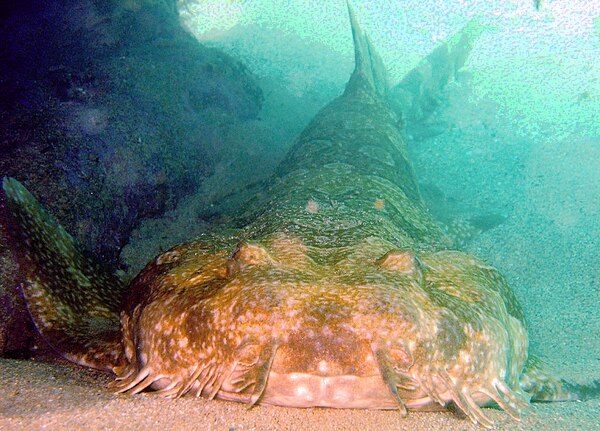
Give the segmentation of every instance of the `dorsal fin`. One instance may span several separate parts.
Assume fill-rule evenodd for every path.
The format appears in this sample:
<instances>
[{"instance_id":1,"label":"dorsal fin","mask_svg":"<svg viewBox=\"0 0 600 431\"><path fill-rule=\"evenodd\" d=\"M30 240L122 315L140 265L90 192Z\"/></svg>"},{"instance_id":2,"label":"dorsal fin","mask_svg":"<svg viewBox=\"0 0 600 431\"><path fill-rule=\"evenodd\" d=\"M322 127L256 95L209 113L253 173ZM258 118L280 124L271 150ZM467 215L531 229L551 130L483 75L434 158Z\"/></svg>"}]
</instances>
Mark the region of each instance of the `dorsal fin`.
<instances>
[{"instance_id":1,"label":"dorsal fin","mask_svg":"<svg viewBox=\"0 0 600 431\"><path fill-rule=\"evenodd\" d=\"M358 85L368 84L379 96L384 97L388 94L388 86L387 73L385 67L381 58L374 48L368 36L361 29L350 3L348 2L348 9L352 30L355 53L355 68L346 88L346 92L350 91Z\"/></svg>"},{"instance_id":2,"label":"dorsal fin","mask_svg":"<svg viewBox=\"0 0 600 431\"><path fill-rule=\"evenodd\" d=\"M49 344L67 359L89 367L112 370L121 365L122 357L119 334L119 312L124 283L117 275L95 263L79 250L74 240L46 210L42 207L25 187L15 179L4 177L3 184L8 208L13 218L9 228L13 248L22 273L25 278L22 288L30 314L39 332Z\"/></svg>"}]
</instances>

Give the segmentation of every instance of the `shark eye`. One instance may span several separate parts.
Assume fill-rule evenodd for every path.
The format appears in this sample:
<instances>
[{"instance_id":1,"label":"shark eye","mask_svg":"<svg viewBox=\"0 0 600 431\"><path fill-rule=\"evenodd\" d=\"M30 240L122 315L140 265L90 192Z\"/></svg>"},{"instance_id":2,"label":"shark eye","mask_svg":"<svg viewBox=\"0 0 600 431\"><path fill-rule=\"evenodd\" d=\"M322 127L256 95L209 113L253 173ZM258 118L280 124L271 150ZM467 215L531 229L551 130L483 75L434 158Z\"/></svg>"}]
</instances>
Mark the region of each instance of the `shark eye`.
<instances>
[{"instance_id":1,"label":"shark eye","mask_svg":"<svg viewBox=\"0 0 600 431\"><path fill-rule=\"evenodd\" d=\"M410 250L392 250L377 260L377 265L382 268L387 270L399 272L399 273L414 276L420 280L422 277L422 266L421 262L414 252Z\"/></svg>"},{"instance_id":2,"label":"shark eye","mask_svg":"<svg viewBox=\"0 0 600 431\"><path fill-rule=\"evenodd\" d=\"M267 251L261 246L255 244L241 243L227 263L228 273L230 275L237 272L246 267L266 264L272 260Z\"/></svg>"}]
</instances>

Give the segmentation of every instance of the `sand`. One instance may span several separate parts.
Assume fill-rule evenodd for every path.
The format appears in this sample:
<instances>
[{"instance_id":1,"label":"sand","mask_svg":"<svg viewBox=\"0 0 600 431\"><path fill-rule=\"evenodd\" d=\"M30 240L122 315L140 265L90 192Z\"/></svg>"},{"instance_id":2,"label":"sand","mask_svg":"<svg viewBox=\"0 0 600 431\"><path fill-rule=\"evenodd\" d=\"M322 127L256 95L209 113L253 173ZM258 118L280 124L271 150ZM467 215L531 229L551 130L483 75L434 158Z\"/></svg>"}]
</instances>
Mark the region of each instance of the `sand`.
<instances>
[{"instance_id":1,"label":"sand","mask_svg":"<svg viewBox=\"0 0 600 431\"><path fill-rule=\"evenodd\" d=\"M0 430L63 430L67 429L104 430L184 430L191 429L214 430L393 430L424 430L475 430L480 429L454 412L412 412L404 419L395 411L312 409L293 409L270 406L258 406L251 409L237 403L188 397L170 400L146 394L127 396L113 394L105 387L111 379L107 374L74 366L70 364L0 359L0 371L4 383L0 388ZM535 404L532 411L517 422L503 412L492 409L485 410L497 423L497 430L585 430L599 429L600 400L584 402Z\"/></svg>"}]
</instances>

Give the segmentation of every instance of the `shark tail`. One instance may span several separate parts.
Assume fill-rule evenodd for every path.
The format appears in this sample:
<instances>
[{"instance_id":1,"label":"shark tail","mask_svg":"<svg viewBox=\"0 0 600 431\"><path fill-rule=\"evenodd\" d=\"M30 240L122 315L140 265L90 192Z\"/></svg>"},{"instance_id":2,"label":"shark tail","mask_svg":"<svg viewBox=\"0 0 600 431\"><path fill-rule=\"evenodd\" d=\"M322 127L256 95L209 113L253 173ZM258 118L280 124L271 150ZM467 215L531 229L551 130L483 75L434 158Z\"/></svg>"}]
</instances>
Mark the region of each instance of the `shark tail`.
<instances>
[{"instance_id":1,"label":"shark tail","mask_svg":"<svg viewBox=\"0 0 600 431\"><path fill-rule=\"evenodd\" d=\"M531 355L528 359L528 361L520 381L520 385L522 390L530 394L532 402L583 401L594 398L600 398L600 379L592 380L588 383L584 384L569 382L563 379L558 378L548 371L546 364L542 360L535 356Z\"/></svg>"},{"instance_id":2,"label":"shark tail","mask_svg":"<svg viewBox=\"0 0 600 431\"><path fill-rule=\"evenodd\" d=\"M404 120L413 124L425 121L433 112L443 97L442 92L447 84L455 80L458 72L465 64L477 38L487 28L475 17L470 21L459 31L436 47L433 51L420 61L418 65L406 74L402 80L390 90L389 103L393 108Z\"/></svg>"},{"instance_id":3,"label":"shark tail","mask_svg":"<svg viewBox=\"0 0 600 431\"><path fill-rule=\"evenodd\" d=\"M422 122L431 114L442 98L442 92L447 84L455 80L458 73L466 62L477 38L487 28L476 18L471 19L462 29L439 45L431 52L396 85L390 89L386 68L380 56L376 51L370 39L361 28L351 5L347 2L353 37L355 54L355 69L351 78L348 83L347 90L356 86L357 82L366 83L380 96L386 98L393 109L405 120L412 122Z\"/></svg>"},{"instance_id":4,"label":"shark tail","mask_svg":"<svg viewBox=\"0 0 600 431\"><path fill-rule=\"evenodd\" d=\"M121 299L125 284L116 274L95 263L79 250L74 240L60 225L55 218L44 209L21 183L12 178L4 177L3 184L8 209L12 216L8 228L12 247L24 277L21 287L28 309L36 328L49 345L67 359L84 366L113 371L123 365L124 357L120 342L119 313Z\"/></svg>"}]
</instances>

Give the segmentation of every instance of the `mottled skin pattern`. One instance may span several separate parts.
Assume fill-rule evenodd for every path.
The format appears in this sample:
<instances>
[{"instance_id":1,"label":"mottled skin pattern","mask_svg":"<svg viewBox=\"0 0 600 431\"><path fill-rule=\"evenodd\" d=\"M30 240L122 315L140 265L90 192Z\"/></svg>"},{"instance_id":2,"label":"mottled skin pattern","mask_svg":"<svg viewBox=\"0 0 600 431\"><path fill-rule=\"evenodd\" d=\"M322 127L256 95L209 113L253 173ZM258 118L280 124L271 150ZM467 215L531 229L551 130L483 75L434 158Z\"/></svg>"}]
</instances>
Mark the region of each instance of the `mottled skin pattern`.
<instances>
[{"instance_id":1,"label":"mottled skin pattern","mask_svg":"<svg viewBox=\"0 0 600 431\"><path fill-rule=\"evenodd\" d=\"M308 126L263 192L245 207L232 224L158 256L127 287L108 271L92 264L77 251L71 238L16 180L5 179L4 188L16 221L13 236L20 245L25 297L39 332L63 355L79 364L112 371L118 376L113 388L118 392L135 393L148 389L172 398L186 394L244 402L309 407L436 410L453 403L473 421L489 427L493 424L480 407L494 402L517 419L532 395L555 400L561 383L546 375L537 361L528 359L528 341L523 314L510 288L496 270L469 254L448 250L452 242L431 217L421 199L399 126L401 122L386 102L387 86L381 62L351 14L356 50L356 68L343 95L324 108Z\"/></svg>"},{"instance_id":2,"label":"mottled skin pattern","mask_svg":"<svg viewBox=\"0 0 600 431\"><path fill-rule=\"evenodd\" d=\"M491 267L464 253L443 250L451 243L428 213L420 197L396 114L390 110L378 84L377 56L356 25L357 68L344 94L325 107L305 129L267 187L237 220L241 228L231 237L222 234L173 249L156 260L132 283L121 318L127 366L119 375L118 391L136 392L150 386L166 395L194 394L253 403L259 402L304 407L310 406L415 409L434 409L453 401L476 422L490 423L478 406L494 400L515 417L522 403L518 382L527 358L527 338L522 311L502 277Z\"/></svg>"}]
</instances>

